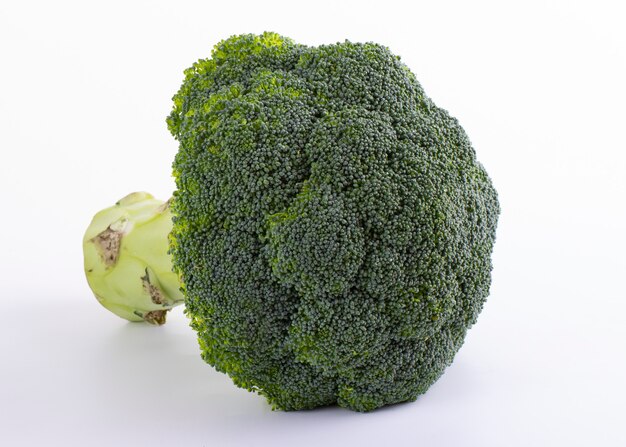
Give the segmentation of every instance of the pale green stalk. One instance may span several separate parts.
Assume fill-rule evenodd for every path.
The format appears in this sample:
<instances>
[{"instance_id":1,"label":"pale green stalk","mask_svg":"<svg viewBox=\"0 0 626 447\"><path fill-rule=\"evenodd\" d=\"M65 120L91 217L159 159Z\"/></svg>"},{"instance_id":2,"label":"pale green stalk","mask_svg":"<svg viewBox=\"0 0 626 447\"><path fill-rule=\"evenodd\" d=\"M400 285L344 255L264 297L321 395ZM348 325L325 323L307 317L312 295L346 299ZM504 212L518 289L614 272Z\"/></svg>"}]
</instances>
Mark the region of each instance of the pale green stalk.
<instances>
[{"instance_id":1,"label":"pale green stalk","mask_svg":"<svg viewBox=\"0 0 626 447\"><path fill-rule=\"evenodd\" d=\"M167 311L183 302L179 279L172 271L171 257L168 253L168 236L172 226L172 217L168 202L163 202L144 192L138 192L127 195L113 206L96 213L83 238L84 266L88 283L99 302L106 308L117 315L130 321L145 321L152 324L160 325L165 323Z\"/></svg>"}]
</instances>

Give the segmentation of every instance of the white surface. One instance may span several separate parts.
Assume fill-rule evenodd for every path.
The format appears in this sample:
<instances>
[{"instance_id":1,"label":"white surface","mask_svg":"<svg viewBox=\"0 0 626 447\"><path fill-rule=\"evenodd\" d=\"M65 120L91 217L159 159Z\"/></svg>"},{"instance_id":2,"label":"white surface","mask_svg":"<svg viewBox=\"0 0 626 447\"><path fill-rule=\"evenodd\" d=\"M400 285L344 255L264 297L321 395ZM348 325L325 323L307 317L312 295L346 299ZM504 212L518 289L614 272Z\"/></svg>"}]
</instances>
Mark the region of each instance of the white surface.
<instances>
[{"instance_id":1,"label":"white surface","mask_svg":"<svg viewBox=\"0 0 626 447\"><path fill-rule=\"evenodd\" d=\"M625 446L626 358L626 261L626 145L624 136L626 93L626 35L622 2L484 2L310 2L220 2L218 7L205 2L0 2L0 185L2 193L0 272L3 288L0 337L0 446L162 445L226 445ZM495 254L492 293L479 320L447 374L416 402L361 415L335 408L295 413L271 412L263 399L234 387L228 378L203 363L183 313L174 313L164 328L126 324L102 309L92 297L82 274L81 235L93 214L133 190L147 190L165 199L173 188L169 167L177 146L163 124L184 69L197 59L208 56L212 45L231 34L273 30L310 45L345 40L382 42L404 58L435 102L461 120L500 194L502 209Z\"/></svg>"}]
</instances>

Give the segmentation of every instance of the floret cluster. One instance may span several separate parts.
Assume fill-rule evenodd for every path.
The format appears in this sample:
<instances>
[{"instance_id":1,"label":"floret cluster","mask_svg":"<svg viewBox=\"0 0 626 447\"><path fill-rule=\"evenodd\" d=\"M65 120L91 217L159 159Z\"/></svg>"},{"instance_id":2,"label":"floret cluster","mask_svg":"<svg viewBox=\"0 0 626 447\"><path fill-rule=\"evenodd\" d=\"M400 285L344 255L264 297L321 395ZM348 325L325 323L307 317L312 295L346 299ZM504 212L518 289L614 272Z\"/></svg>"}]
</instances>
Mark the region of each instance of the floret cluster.
<instances>
[{"instance_id":1,"label":"floret cluster","mask_svg":"<svg viewBox=\"0 0 626 447\"><path fill-rule=\"evenodd\" d=\"M275 408L291 410L336 404L358 411L368 411L387 404L414 400L440 377L462 344L467 330L475 322L489 292L492 252L499 209L496 192L459 122L432 102L409 69L383 45L347 43L309 47L272 33L231 37L216 46L210 58L198 61L187 70L167 125L181 146L173 166L177 187L173 202L174 228L171 237L172 260L184 287L187 312L198 334L203 358L242 387L263 394Z\"/></svg>"}]
</instances>

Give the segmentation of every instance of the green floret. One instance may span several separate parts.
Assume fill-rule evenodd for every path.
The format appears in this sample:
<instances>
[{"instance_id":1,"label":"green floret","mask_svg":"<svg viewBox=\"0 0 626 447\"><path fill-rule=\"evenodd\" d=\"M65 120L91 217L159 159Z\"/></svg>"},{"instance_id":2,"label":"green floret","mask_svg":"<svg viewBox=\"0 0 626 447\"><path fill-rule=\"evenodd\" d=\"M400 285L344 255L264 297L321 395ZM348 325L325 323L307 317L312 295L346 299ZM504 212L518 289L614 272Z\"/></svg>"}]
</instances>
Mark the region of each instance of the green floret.
<instances>
[{"instance_id":1,"label":"green floret","mask_svg":"<svg viewBox=\"0 0 626 447\"><path fill-rule=\"evenodd\" d=\"M346 43L307 47L272 33L231 37L216 46L210 59L200 60L187 70L167 125L181 145L173 166L177 185L172 206L174 217L171 249L174 267L183 281L187 312L198 335L203 358L243 387L266 396L275 409L293 410L336 404L358 411L368 411L387 404L414 400L438 379L453 359L488 296L493 246L499 209L496 192L458 121L432 103L408 68L383 45Z\"/></svg>"}]
</instances>

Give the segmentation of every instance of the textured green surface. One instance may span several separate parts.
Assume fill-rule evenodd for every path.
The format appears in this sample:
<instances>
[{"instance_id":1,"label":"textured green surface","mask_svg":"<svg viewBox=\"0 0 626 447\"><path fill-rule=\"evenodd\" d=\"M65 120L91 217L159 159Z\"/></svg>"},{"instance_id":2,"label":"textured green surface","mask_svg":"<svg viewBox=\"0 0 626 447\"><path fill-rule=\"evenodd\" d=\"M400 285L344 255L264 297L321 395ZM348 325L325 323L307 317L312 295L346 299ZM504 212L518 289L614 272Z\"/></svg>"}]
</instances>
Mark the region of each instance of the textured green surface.
<instances>
[{"instance_id":1,"label":"textured green surface","mask_svg":"<svg viewBox=\"0 0 626 447\"><path fill-rule=\"evenodd\" d=\"M188 69L167 124L181 146L173 166L178 189L174 196L173 263L182 278L191 325L197 330L204 360L230 375L237 385L263 394L275 408L294 410L336 403L362 412L388 404L413 400L428 389L451 362L489 293L492 250L499 208L495 190L458 122L430 101L411 72L389 50L381 45L344 43L317 47L303 46L272 33L231 37L216 46L210 59L200 60Z\"/></svg>"}]
</instances>

